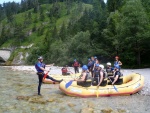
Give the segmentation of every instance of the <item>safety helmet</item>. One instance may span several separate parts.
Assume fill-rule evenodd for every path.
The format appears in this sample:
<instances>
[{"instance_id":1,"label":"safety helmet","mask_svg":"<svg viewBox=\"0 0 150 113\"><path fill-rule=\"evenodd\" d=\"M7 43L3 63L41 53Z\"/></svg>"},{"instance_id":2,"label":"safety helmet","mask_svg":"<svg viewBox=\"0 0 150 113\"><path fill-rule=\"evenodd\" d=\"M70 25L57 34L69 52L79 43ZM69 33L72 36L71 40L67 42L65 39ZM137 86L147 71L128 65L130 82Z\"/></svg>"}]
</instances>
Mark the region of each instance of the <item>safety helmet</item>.
<instances>
[{"instance_id":1,"label":"safety helmet","mask_svg":"<svg viewBox=\"0 0 150 113\"><path fill-rule=\"evenodd\" d=\"M44 57L40 56L39 55L38 60L42 60L43 58Z\"/></svg>"},{"instance_id":2,"label":"safety helmet","mask_svg":"<svg viewBox=\"0 0 150 113\"><path fill-rule=\"evenodd\" d=\"M111 63L109 62L106 64L111 66Z\"/></svg>"},{"instance_id":3,"label":"safety helmet","mask_svg":"<svg viewBox=\"0 0 150 113\"><path fill-rule=\"evenodd\" d=\"M76 61L76 59L73 60Z\"/></svg>"},{"instance_id":4,"label":"safety helmet","mask_svg":"<svg viewBox=\"0 0 150 113\"><path fill-rule=\"evenodd\" d=\"M95 67L99 67L99 64L95 64Z\"/></svg>"},{"instance_id":5,"label":"safety helmet","mask_svg":"<svg viewBox=\"0 0 150 113\"><path fill-rule=\"evenodd\" d=\"M117 55L115 58L119 59L119 57Z\"/></svg>"},{"instance_id":6,"label":"safety helmet","mask_svg":"<svg viewBox=\"0 0 150 113\"><path fill-rule=\"evenodd\" d=\"M90 59L89 57L88 61L92 60Z\"/></svg>"},{"instance_id":7,"label":"safety helmet","mask_svg":"<svg viewBox=\"0 0 150 113\"><path fill-rule=\"evenodd\" d=\"M98 57L94 56L95 59L98 59L96 58Z\"/></svg>"},{"instance_id":8,"label":"safety helmet","mask_svg":"<svg viewBox=\"0 0 150 113\"><path fill-rule=\"evenodd\" d=\"M102 69L104 69L104 65L100 65L98 66Z\"/></svg>"},{"instance_id":9,"label":"safety helmet","mask_svg":"<svg viewBox=\"0 0 150 113\"><path fill-rule=\"evenodd\" d=\"M86 70L85 71L89 68L85 65L83 65L82 70Z\"/></svg>"}]
</instances>

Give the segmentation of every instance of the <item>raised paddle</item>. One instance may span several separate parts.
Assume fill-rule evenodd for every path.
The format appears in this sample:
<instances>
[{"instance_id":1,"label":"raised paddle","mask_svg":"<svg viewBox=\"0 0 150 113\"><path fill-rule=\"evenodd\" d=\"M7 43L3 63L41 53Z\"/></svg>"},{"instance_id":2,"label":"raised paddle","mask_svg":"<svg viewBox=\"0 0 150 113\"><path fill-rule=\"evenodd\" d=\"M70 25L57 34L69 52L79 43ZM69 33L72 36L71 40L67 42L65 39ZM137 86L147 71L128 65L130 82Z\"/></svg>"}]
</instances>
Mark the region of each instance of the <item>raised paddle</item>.
<instances>
[{"instance_id":1,"label":"raised paddle","mask_svg":"<svg viewBox=\"0 0 150 113\"><path fill-rule=\"evenodd\" d=\"M45 74L43 78L45 79L46 78L48 74L51 69L50 67L49 70L46 74ZM49 66L53 66L54 64L55 63L48 65Z\"/></svg>"},{"instance_id":2,"label":"raised paddle","mask_svg":"<svg viewBox=\"0 0 150 113\"><path fill-rule=\"evenodd\" d=\"M113 86L116 91L117 93L118 91L117 89L114 84ZM110 80L112 84L112 80L108 77Z\"/></svg>"},{"instance_id":3,"label":"raised paddle","mask_svg":"<svg viewBox=\"0 0 150 113\"><path fill-rule=\"evenodd\" d=\"M44 75L43 79L45 79L47 76L49 72L48 70L48 72ZM50 70L52 68L48 69Z\"/></svg>"}]
</instances>

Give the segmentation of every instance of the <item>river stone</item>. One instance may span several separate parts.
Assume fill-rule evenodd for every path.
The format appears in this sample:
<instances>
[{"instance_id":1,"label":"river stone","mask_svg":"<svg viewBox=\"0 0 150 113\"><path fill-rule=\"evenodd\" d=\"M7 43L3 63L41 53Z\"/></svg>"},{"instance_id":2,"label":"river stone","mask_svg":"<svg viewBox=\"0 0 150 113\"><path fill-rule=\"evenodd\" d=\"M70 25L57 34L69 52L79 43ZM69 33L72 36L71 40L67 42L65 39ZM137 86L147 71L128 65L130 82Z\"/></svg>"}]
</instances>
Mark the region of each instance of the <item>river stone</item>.
<instances>
[{"instance_id":1,"label":"river stone","mask_svg":"<svg viewBox=\"0 0 150 113\"><path fill-rule=\"evenodd\" d=\"M94 109L92 108L85 108L81 109L80 113L94 113Z\"/></svg>"},{"instance_id":2,"label":"river stone","mask_svg":"<svg viewBox=\"0 0 150 113\"><path fill-rule=\"evenodd\" d=\"M53 98L51 98L46 101L50 102L54 102L56 100Z\"/></svg>"},{"instance_id":3,"label":"river stone","mask_svg":"<svg viewBox=\"0 0 150 113\"><path fill-rule=\"evenodd\" d=\"M89 108L94 108L95 106L95 104L91 102L89 102L87 103Z\"/></svg>"},{"instance_id":4,"label":"river stone","mask_svg":"<svg viewBox=\"0 0 150 113\"><path fill-rule=\"evenodd\" d=\"M105 108L107 109L103 109L102 108L101 113L112 113L113 110L110 108Z\"/></svg>"},{"instance_id":5,"label":"river stone","mask_svg":"<svg viewBox=\"0 0 150 113\"><path fill-rule=\"evenodd\" d=\"M120 109L118 109L116 110L120 113L126 113L126 110Z\"/></svg>"},{"instance_id":6,"label":"river stone","mask_svg":"<svg viewBox=\"0 0 150 113\"><path fill-rule=\"evenodd\" d=\"M76 105L72 103L68 103L69 108L70 107L72 107L76 106Z\"/></svg>"}]
</instances>

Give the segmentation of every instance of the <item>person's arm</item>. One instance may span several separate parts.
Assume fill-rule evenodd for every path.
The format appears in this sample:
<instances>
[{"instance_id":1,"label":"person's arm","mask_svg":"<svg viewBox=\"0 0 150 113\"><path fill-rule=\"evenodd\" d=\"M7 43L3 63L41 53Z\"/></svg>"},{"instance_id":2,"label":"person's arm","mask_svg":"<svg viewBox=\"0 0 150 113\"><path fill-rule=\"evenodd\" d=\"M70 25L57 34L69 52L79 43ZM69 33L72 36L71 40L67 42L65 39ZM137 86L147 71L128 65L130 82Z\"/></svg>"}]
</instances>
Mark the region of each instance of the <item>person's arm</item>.
<instances>
[{"instance_id":1,"label":"person's arm","mask_svg":"<svg viewBox=\"0 0 150 113\"><path fill-rule=\"evenodd\" d=\"M115 83L118 79L119 75L115 75L117 76L115 77L113 82L112 83L113 86Z\"/></svg>"},{"instance_id":2,"label":"person's arm","mask_svg":"<svg viewBox=\"0 0 150 113\"><path fill-rule=\"evenodd\" d=\"M84 81L86 76L86 73L84 73L81 79L76 80L78 81Z\"/></svg>"},{"instance_id":3,"label":"person's arm","mask_svg":"<svg viewBox=\"0 0 150 113\"><path fill-rule=\"evenodd\" d=\"M92 70L94 71L95 65L95 63Z\"/></svg>"},{"instance_id":4,"label":"person's arm","mask_svg":"<svg viewBox=\"0 0 150 113\"><path fill-rule=\"evenodd\" d=\"M49 72L49 70L47 70L42 67L38 65L41 70Z\"/></svg>"},{"instance_id":5,"label":"person's arm","mask_svg":"<svg viewBox=\"0 0 150 113\"><path fill-rule=\"evenodd\" d=\"M100 72L101 77L100 78L100 82L99 80L98 86L102 83L103 79L103 72Z\"/></svg>"},{"instance_id":6,"label":"person's arm","mask_svg":"<svg viewBox=\"0 0 150 113\"><path fill-rule=\"evenodd\" d=\"M46 67L50 67L54 65L54 63L52 64L47 64Z\"/></svg>"},{"instance_id":7,"label":"person's arm","mask_svg":"<svg viewBox=\"0 0 150 113\"><path fill-rule=\"evenodd\" d=\"M119 61L119 65L122 65L122 63L123 62Z\"/></svg>"}]
</instances>

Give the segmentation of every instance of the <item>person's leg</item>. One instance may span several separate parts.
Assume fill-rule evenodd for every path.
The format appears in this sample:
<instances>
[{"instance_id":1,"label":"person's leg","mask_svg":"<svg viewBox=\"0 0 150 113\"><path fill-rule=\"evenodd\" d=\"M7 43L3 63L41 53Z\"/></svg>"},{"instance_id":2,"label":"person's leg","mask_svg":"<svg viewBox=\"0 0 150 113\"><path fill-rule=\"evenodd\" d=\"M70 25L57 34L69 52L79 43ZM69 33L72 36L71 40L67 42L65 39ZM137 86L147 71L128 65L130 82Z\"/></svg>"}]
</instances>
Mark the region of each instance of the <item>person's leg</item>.
<instances>
[{"instance_id":1,"label":"person's leg","mask_svg":"<svg viewBox=\"0 0 150 113\"><path fill-rule=\"evenodd\" d=\"M76 67L74 67L75 75L76 73Z\"/></svg>"},{"instance_id":2,"label":"person's leg","mask_svg":"<svg viewBox=\"0 0 150 113\"><path fill-rule=\"evenodd\" d=\"M38 90L38 95L42 95L41 94L40 92L42 83L43 75L42 74L38 74L39 81Z\"/></svg>"},{"instance_id":3,"label":"person's leg","mask_svg":"<svg viewBox=\"0 0 150 113\"><path fill-rule=\"evenodd\" d=\"M57 80L49 76L45 77L55 82L59 82L59 83L63 81L63 79L61 80Z\"/></svg>"},{"instance_id":4,"label":"person's leg","mask_svg":"<svg viewBox=\"0 0 150 113\"><path fill-rule=\"evenodd\" d=\"M77 67L77 73L79 73L79 67Z\"/></svg>"},{"instance_id":5,"label":"person's leg","mask_svg":"<svg viewBox=\"0 0 150 113\"><path fill-rule=\"evenodd\" d=\"M77 73L77 67L75 67L75 73Z\"/></svg>"}]
</instances>

